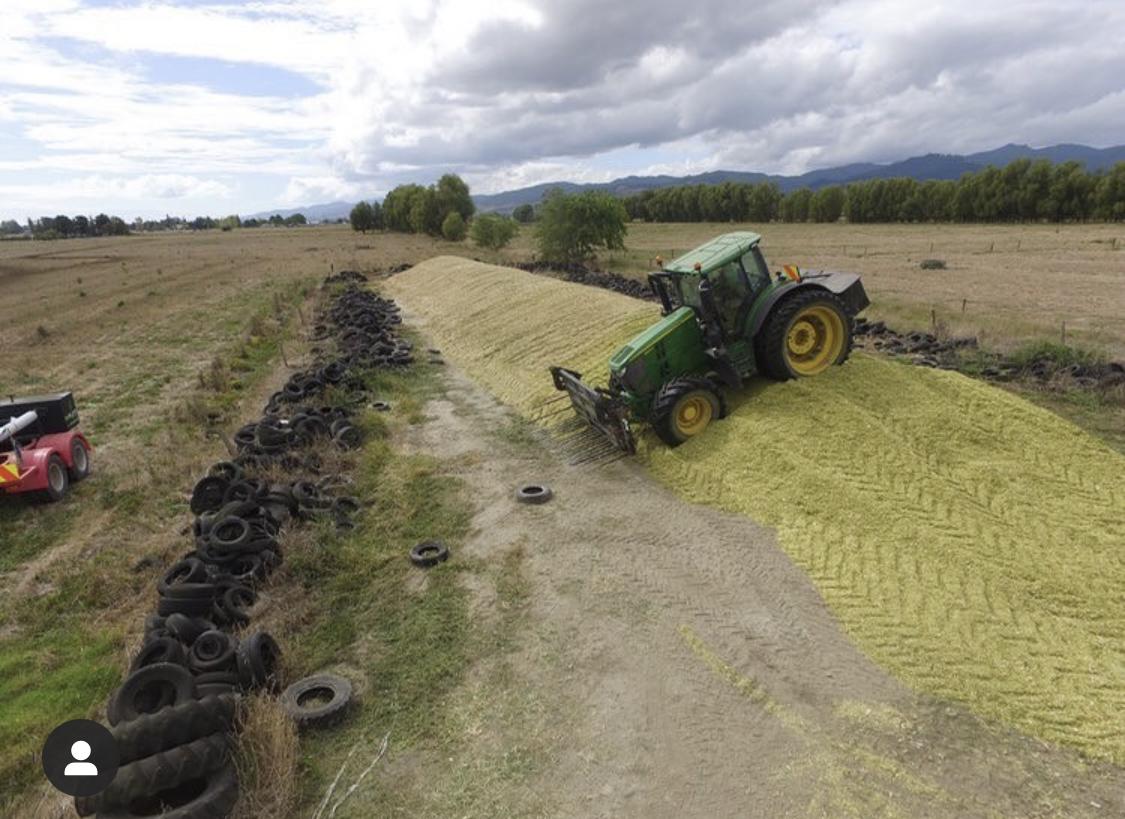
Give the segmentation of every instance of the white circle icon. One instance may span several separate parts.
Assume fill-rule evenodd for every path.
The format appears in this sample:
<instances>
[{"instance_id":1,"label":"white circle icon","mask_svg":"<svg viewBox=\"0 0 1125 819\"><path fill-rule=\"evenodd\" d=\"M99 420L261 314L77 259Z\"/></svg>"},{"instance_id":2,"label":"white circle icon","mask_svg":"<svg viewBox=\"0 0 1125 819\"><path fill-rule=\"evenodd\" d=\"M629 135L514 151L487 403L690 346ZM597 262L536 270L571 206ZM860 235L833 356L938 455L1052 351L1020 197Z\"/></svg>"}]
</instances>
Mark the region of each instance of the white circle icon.
<instances>
[{"instance_id":1,"label":"white circle icon","mask_svg":"<svg viewBox=\"0 0 1125 819\"><path fill-rule=\"evenodd\" d=\"M91 755L91 747L89 743L83 740L77 740L71 746L71 754L74 759L79 761L70 762L64 769L64 776L98 776L98 770L94 764L86 761Z\"/></svg>"}]
</instances>

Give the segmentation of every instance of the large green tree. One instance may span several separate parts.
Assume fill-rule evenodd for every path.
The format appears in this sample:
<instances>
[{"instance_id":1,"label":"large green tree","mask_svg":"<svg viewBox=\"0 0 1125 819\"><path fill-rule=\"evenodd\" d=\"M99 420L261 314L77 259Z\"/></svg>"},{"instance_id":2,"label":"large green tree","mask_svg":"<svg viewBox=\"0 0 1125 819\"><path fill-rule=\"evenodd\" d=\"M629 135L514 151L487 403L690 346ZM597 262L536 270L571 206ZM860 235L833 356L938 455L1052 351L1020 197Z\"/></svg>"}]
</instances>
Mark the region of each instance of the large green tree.
<instances>
[{"instance_id":1,"label":"large green tree","mask_svg":"<svg viewBox=\"0 0 1125 819\"><path fill-rule=\"evenodd\" d=\"M353 230L365 233L369 230L374 229L375 224L374 210L369 202L361 201L354 206L349 215L349 220Z\"/></svg>"},{"instance_id":2,"label":"large green tree","mask_svg":"<svg viewBox=\"0 0 1125 819\"><path fill-rule=\"evenodd\" d=\"M590 258L596 248L623 249L628 213L619 199L605 192L593 190L574 195L567 195L556 189L549 194L542 205L536 228L536 239L540 256L548 262L565 264L580 263Z\"/></svg>"}]
</instances>

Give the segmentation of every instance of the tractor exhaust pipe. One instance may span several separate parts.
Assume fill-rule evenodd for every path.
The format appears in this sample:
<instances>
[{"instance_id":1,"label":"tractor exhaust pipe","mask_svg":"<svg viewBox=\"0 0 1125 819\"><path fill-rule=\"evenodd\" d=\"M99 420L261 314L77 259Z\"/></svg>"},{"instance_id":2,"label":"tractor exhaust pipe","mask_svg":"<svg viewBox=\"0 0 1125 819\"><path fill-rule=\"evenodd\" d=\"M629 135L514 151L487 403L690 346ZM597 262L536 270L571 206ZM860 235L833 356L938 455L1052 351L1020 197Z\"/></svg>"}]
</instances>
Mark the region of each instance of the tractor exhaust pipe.
<instances>
[{"instance_id":1,"label":"tractor exhaust pipe","mask_svg":"<svg viewBox=\"0 0 1125 819\"><path fill-rule=\"evenodd\" d=\"M34 411L30 411L11 419L0 427L0 444L33 424L38 420L38 414Z\"/></svg>"}]
</instances>

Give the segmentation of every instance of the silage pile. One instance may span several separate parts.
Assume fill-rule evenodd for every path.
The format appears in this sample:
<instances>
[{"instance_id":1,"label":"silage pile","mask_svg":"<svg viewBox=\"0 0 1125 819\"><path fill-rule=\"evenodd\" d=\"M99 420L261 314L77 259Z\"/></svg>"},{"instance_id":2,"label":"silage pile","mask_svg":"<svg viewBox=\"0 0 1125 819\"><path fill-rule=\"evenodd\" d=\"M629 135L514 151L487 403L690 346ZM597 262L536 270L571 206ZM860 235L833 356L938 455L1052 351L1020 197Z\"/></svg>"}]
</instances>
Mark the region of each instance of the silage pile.
<instances>
[{"instance_id":1,"label":"silage pile","mask_svg":"<svg viewBox=\"0 0 1125 819\"><path fill-rule=\"evenodd\" d=\"M783 548L806 569L848 632L869 655L912 685L933 694L964 700L980 711L1045 738L1077 746L1093 755L1125 763L1125 593L1125 460L1064 420L1007 393L962 376L860 356L820 378L784 384L757 384L732 402L733 413L700 439L672 451L646 439L640 456L653 474L685 498L740 513L777 528ZM568 364L604 384L606 359L618 346L656 317L656 308L617 294L457 258L430 260L390 280L387 289L416 315L449 357L498 397L531 417L553 392L547 365Z\"/></svg>"}]
</instances>

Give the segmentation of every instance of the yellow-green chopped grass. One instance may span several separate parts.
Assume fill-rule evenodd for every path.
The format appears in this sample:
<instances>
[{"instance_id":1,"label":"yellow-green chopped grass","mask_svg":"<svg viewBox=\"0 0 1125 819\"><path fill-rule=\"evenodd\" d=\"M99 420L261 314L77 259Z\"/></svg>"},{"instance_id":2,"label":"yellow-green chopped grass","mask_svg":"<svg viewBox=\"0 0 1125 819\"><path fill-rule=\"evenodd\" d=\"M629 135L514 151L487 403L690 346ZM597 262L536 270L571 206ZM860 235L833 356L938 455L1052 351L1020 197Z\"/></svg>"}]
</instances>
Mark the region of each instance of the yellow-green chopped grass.
<instances>
[{"instance_id":1,"label":"yellow-green chopped grass","mask_svg":"<svg viewBox=\"0 0 1125 819\"><path fill-rule=\"evenodd\" d=\"M874 659L921 691L966 702L980 713L1120 764L1125 757L1125 459L1069 423L1019 398L955 373L929 370L858 355L819 378L781 384L756 383L732 401L732 414L697 439L673 451L645 436L639 456L656 477L690 500L745 514L777 528L783 549L808 572L849 634ZM422 264L388 282L388 291L420 318L447 355L492 392L531 418L545 417L539 405L553 394L547 365L571 365L604 384L606 358L656 315L656 309L620 295L457 258L441 257Z\"/></svg>"}]
</instances>

